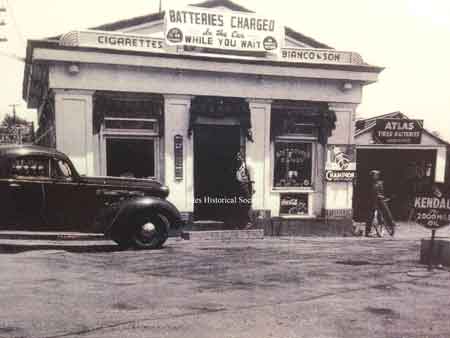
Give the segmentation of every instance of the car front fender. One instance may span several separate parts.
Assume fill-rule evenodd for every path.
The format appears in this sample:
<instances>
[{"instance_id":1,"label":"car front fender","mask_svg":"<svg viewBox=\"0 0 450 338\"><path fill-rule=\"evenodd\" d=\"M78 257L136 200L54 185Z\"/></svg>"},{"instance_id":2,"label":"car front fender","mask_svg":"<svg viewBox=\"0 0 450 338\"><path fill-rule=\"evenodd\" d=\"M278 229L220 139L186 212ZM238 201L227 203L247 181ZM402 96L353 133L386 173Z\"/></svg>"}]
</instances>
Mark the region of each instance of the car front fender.
<instances>
[{"instance_id":1,"label":"car front fender","mask_svg":"<svg viewBox=\"0 0 450 338\"><path fill-rule=\"evenodd\" d=\"M119 235L124 231L128 231L133 224L134 219L139 215L149 215L153 213L158 213L166 217L169 222L171 228L176 228L181 227L183 223L180 212L178 210L173 204L166 200L156 197L145 196L143 197L137 197L119 202L119 206L112 211L114 213L113 217L107 217L111 220L106 225L104 231L108 236L114 238L115 235Z\"/></svg>"}]
</instances>

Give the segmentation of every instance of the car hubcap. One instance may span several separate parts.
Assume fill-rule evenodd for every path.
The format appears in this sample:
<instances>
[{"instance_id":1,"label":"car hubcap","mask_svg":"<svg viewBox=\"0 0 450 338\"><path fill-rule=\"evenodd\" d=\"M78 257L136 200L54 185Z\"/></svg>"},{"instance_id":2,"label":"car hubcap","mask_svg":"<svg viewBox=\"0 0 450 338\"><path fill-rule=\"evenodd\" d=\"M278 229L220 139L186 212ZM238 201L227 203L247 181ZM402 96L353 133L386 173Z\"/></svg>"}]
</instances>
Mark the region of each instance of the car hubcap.
<instances>
[{"instance_id":1,"label":"car hubcap","mask_svg":"<svg viewBox=\"0 0 450 338\"><path fill-rule=\"evenodd\" d=\"M146 238L150 238L154 236L156 232L156 228L154 224L150 222L143 224L141 228L141 233L142 237Z\"/></svg>"}]
</instances>

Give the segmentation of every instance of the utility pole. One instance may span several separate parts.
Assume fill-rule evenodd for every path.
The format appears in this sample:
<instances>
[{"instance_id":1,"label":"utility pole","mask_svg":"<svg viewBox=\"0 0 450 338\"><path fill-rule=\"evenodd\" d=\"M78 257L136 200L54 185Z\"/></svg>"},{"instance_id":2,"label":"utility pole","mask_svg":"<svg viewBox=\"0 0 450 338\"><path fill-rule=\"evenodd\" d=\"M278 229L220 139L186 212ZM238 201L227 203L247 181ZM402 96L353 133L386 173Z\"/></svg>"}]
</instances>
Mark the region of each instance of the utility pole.
<instances>
[{"instance_id":1,"label":"utility pole","mask_svg":"<svg viewBox=\"0 0 450 338\"><path fill-rule=\"evenodd\" d=\"M11 104L8 106L12 107L13 119L13 126L16 127L16 106L19 106L19 104Z\"/></svg>"},{"instance_id":2,"label":"utility pole","mask_svg":"<svg viewBox=\"0 0 450 338\"><path fill-rule=\"evenodd\" d=\"M16 143L20 144L22 143L20 129L21 128L17 128L16 119L16 106L20 105L18 104L11 104L8 106L12 107L13 120L12 123L11 129L13 136L15 139Z\"/></svg>"}]
</instances>

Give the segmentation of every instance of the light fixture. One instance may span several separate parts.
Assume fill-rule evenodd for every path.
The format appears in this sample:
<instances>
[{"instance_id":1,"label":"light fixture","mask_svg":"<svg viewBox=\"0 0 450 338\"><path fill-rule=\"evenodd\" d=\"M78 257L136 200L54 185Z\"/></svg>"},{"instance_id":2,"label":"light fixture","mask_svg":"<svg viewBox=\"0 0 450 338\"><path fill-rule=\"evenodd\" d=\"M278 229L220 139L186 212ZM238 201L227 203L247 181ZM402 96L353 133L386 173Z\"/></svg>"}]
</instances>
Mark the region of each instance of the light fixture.
<instances>
[{"instance_id":1,"label":"light fixture","mask_svg":"<svg viewBox=\"0 0 450 338\"><path fill-rule=\"evenodd\" d=\"M70 64L67 69L69 74L74 75L79 73L80 69L79 65L77 64Z\"/></svg>"},{"instance_id":2,"label":"light fixture","mask_svg":"<svg viewBox=\"0 0 450 338\"><path fill-rule=\"evenodd\" d=\"M352 83L350 82L344 82L342 85L342 91L346 92L347 91L351 90L353 87Z\"/></svg>"}]
</instances>

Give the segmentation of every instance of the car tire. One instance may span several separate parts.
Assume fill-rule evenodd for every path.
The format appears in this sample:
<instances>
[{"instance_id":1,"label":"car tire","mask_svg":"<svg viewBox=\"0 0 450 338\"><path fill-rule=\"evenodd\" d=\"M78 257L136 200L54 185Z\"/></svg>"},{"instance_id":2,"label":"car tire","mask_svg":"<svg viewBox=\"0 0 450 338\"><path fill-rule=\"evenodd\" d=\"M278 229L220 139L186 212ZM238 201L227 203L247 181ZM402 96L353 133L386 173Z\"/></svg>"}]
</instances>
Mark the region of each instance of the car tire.
<instances>
[{"instance_id":1,"label":"car tire","mask_svg":"<svg viewBox=\"0 0 450 338\"><path fill-rule=\"evenodd\" d=\"M162 247L166 240L167 240L170 226L168 219L164 215L157 213L150 215L146 215L137 217L136 221L136 225L133 227L133 231L130 237L130 241L135 249L141 250L146 249L158 249Z\"/></svg>"},{"instance_id":2,"label":"car tire","mask_svg":"<svg viewBox=\"0 0 450 338\"><path fill-rule=\"evenodd\" d=\"M121 238L116 238L112 239L118 244L120 250L126 250L130 249L133 245L133 243L130 238L120 237Z\"/></svg>"}]
</instances>

